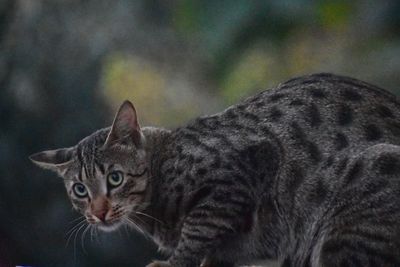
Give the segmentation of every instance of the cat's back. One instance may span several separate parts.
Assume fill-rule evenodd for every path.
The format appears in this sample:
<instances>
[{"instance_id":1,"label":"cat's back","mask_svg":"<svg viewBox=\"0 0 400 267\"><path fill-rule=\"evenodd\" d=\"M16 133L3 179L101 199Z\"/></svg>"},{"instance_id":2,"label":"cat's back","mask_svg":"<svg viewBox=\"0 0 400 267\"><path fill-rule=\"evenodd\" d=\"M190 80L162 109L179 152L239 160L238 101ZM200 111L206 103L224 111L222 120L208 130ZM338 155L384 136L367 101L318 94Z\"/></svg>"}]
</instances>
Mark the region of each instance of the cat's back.
<instances>
[{"instance_id":1,"label":"cat's back","mask_svg":"<svg viewBox=\"0 0 400 267\"><path fill-rule=\"evenodd\" d=\"M263 129L267 129L278 137L286 150L301 151L301 156L316 164L331 154L346 153L357 153L374 144L383 143L400 144L400 104L395 96L387 91L367 83L351 78L331 74L321 73L293 79L281 84L274 89L268 90L247 99L243 102L225 111L223 117L229 119L231 113L237 113L237 121L246 126L246 130L250 126L262 135Z\"/></svg>"},{"instance_id":2,"label":"cat's back","mask_svg":"<svg viewBox=\"0 0 400 267\"><path fill-rule=\"evenodd\" d=\"M242 151L259 146L272 137L279 143L286 157L287 163L295 168L301 166L310 171L331 158L342 155L358 153L371 146L380 143L400 145L400 104L395 96L387 91L367 83L347 77L324 73L320 73L292 79L279 85L275 88L261 92L217 114L198 118L175 132L175 136L183 146L177 149L196 150L199 157L209 158L210 153L224 156Z\"/></svg>"},{"instance_id":3,"label":"cat's back","mask_svg":"<svg viewBox=\"0 0 400 267\"><path fill-rule=\"evenodd\" d=\"M264 91L241 102L217 114L199 118L174 132L174 137L181 144L176 148L179 155L183 153L190 163L203 161L205 167L219 168L221 158L232 162L232 158L240 161L243 155L248 156L254 154L258 155L257 147L264 151L265 143L273 140L272 144L278 144L284 157L285 165L292 170L286 170L297 174L301 172L305 175L315 170L320 166L333 158L359 153L369 147L381 143L400 145L400 104L395 96L387 91L367 83L351 78L330 74L322 73L295 78L283 83L272 89Z\"/></svg>"},{"instance_id":4,"label":"cat's back","mask_svg":"<svg viewBox=\"0 0 400 267\"><path fill-rule=\"evenodd\" d=\"M208 159L208 166L213 162L212 168L221 166L219 161L212 159L223 158L232 162L232 157L239 161L242 156L259 155L257 147L264 151L265 143L273 139L273 143L279 145L285 162L286 167L282 175L292 174L297 177L304 176L315 171L318 167L339 157L359 153L369 147L381 143L400 145L400 104L395 96L389 92L364 82L351 78L330 74L322 73L295 78L283 83L272 89L264 91L228 108L224 111L214 115L202 117L190 123L176 132L176 137L182 145L178 150L195 151L193 157Z\"/></svg>"},{"instance_id":5,"label":"cat's back","mask_svg":"<svg viewBox=\"0 0 400 267\"><path fill-rule=\"evenodd\" d=\"M292 79L279 85L272 89L264 91L228 108L223 112L210 116L199 118L187 126L195 132L202 131L204 140L211 136L218 136L231 141L234 145L241 146L258 138L262 140L266 133L271 132L281 140L284 146L307 151L311 160L318 161L323 154L360 151L371 145L378 143L400 143L400 103L394 95L380 88L359 80L327 73L320 73Z\"/></svg>"}]
</instances>

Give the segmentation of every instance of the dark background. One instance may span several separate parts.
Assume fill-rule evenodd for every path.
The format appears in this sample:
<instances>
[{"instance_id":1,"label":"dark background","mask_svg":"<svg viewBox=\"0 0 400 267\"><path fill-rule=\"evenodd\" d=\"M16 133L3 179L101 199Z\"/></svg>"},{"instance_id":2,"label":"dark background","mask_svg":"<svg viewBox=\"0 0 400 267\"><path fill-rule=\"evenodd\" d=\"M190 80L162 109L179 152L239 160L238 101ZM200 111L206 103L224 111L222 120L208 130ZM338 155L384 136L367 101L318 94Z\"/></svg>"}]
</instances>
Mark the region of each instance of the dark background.
<instances>
[{"instance_id":1,"label":"dark background","mask_svg":"<svg viewBox=\"0 0 400 267\"><path fill-rule=\"evenodd\" d=\"M177 0L114 0L0 0L0 266L23 265L46 266L142 266L156 256L156 247L139 235L123 231L102 235L93 242L88 234L84 240L85 253L82 245L81 232L66 247L68 230L75 224L70 222L78 216L72 209L60 179L53 174L38 169L29 162L28 155L41 150L72 145L96 129L110 124L115 110L125 98L135 102L143 125L174 127L200 114L208 114L220 110L246 96L275 85L291 77L313 72L333 72L362 79L398 93L400 82L400 0L368 1L295 1L281 0L271 1L207 0L199 1Z\"/></svg>"}]
</instances>

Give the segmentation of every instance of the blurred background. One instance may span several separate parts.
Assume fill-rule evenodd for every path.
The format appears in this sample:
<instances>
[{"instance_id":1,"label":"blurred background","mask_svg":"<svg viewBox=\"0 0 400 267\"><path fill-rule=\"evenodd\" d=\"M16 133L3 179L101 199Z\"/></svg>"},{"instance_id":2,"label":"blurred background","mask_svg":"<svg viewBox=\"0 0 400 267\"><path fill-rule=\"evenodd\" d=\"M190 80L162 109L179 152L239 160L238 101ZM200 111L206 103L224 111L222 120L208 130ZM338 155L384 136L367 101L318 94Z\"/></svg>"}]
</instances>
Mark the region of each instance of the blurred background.
<instances>
[{"instance_id":1,"label":"blurred background","mask_svg":"<svg viewBox=\"0 0 400 267\"><path fill-rule=\"evenodd\" d=\"M274 86L294 76L315 72L332 72L355 77L378 85L398 94L400 89L400 0L366 1L254 0L204 0L200 1L176 0L0 0L0 266L24 265L45 266L142 266L157 255L155 246L139 234L122 232L102 234L98 240L91 240L88 234L83 240L80 233L67 244L67 234L78 215L72 210L61 180L54 175L39 169L29 162L28 155L41 150L72 145L98 128L108 126L118 105L125 99L130 99L137 107L142 125L152 125L172 128L200 114L212 114L247 96Z\"/></svg>"}]
</instances>

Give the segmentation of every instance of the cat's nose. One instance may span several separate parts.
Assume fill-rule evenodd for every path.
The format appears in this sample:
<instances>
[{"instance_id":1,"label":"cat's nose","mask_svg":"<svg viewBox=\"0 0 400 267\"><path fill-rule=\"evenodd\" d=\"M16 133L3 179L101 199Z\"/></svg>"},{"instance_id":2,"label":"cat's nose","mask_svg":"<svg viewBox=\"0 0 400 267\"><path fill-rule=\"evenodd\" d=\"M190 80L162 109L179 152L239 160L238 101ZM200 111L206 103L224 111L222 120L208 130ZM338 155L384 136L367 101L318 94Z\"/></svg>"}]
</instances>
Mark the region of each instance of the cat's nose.
<instances>
[{"instance_id":1,"label":"cat's nose","mask_svg":"<svg viewBox=\"0 0 400 267\"><path fill-rule=\"evenodd\" d=\"M108 212L109 211L105 209L103 210L94 211L93 214L95 216L100 220L103 222L107 221L106 220L106 216Z\"/></svg>"},{"instance_id":2,"label":"cat's nose","mask_svg":"<svg viewBox=\"0 0 400 267\"><path fill-rule=\"evenodd\" d=\"M96 197L92 202L90 206L91 212L92 214L100 220L104 222L106 221L106 217L108 212L110 208L110 204L108 199L105 197Z\"/></svg>"}]
</instances>

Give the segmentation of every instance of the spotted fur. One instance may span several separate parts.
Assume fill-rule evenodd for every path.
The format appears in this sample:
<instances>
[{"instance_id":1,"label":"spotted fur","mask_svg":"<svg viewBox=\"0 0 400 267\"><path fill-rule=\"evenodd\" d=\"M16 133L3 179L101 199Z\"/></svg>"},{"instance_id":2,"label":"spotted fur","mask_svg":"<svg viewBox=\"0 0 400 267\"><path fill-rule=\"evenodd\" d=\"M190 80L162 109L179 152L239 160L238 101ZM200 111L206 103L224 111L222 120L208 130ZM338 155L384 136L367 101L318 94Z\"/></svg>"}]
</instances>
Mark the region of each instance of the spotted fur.
<instances>
[{"instance_id":1,"label":"spotted fur","mask_svg":"<svg viewBox=\"0 0 400 267\"><path fill-rule=\"evenodd\" d=\"M135 110L128 101L123 104L114 121L113 126L96 132L71 148L34 154L31 159L42 166L56 171L64 178L69 193L72 184L79 182L86 185L91 193L87 200L77 200L70 192L73 205L84 214L91 205L92 197L105 196L116 216L130 216L140 228L148 233L169 257L168 262L155 262L149 266L225 266L247 264L259 260L278 260L284 266L400 266L400 104L395 96L375 86L350 78L329 74L316 74L292 79L272 89L260 93L215 115L201 117L180 128L169 131L150 127L140 128ZM104 186L107 175L114 169L122 171L126 179L121 187L111 190Z\"/></svg>"}]
</instances>

